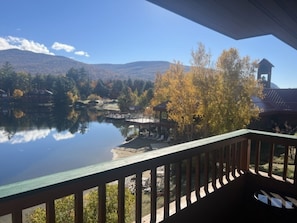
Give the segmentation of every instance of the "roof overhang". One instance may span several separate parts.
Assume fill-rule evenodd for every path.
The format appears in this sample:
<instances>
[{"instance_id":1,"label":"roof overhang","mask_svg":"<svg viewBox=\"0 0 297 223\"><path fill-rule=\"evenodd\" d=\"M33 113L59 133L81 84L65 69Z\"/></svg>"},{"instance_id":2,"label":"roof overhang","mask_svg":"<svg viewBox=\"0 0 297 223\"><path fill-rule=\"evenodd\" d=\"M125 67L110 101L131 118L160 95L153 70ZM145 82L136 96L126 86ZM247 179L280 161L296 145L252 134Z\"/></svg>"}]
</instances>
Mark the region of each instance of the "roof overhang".
<instances>
[{"instance_id":1,"label":"roof overhang","mask_svg":"<svg viewBox=\"0 0 297 223\"><path fill-rule=\"evenodd\" d=\"M297 50L297 1L293 0L287 0L283 1L279 0L181 0L147 0L153 3L182 16L218 32L237 40L247 38L271 34Z\"/></svg>"}]
</instances>

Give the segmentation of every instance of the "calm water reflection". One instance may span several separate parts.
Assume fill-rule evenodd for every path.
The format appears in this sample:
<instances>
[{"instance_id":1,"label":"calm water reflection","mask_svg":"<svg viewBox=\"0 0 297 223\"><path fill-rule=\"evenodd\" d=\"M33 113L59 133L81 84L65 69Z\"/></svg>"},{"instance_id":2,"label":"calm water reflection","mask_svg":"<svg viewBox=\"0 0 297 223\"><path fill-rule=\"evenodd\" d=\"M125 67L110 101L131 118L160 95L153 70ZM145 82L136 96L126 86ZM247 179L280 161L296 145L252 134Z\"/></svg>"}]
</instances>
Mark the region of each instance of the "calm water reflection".
<instances>
[{"instance_id":1,"label":"calm water reflection","mask_svg":"<svg viewBox=\"0 0 297 223\"><path fill-rule=\"evenodd\" d=\"M76 111L72 109L58 109L52 108L34 109L23 108L21 109L2 109L0 113L0 185L6 184L40 176L81 167L111 160L112 156L111 149L122 143L129 133L128 126L123 122L108 122L104 117L102 112L86 110Z\"/></svg>"}]
</instances>

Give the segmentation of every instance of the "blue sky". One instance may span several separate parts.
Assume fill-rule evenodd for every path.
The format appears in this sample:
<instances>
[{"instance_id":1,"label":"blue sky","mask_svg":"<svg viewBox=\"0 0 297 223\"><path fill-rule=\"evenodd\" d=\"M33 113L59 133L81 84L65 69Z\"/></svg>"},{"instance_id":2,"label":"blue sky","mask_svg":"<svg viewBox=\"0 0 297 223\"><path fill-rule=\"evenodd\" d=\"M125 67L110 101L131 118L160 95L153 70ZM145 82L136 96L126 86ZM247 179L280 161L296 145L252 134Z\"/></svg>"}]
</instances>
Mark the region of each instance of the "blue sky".
<instances>
[{"instance_id":1,"label":"blue sky","mask_svg":"<svg viewBox=\"0 0 297 223\"><path fill-rule=\"evenodd\" d=\"M159 60L172 62L179 61L186 65L190 65L191 57L191 51L197 49L198 43L202 42L209 51L210 49L214 62L224 49L237 48L241 56L250 56L252 60L267 58L274 66L272 73L272 82L283 88L297 88L297 51L271 35L241 40L234 40L202 26L144 0L47 0L2 0L0 4L2 9L0 15L0 50L15 48L49 54L65 56L83 62L92 64L103 63L115 63L120 64L138 61L146 61Z\"/></svg>"}]
</instances>

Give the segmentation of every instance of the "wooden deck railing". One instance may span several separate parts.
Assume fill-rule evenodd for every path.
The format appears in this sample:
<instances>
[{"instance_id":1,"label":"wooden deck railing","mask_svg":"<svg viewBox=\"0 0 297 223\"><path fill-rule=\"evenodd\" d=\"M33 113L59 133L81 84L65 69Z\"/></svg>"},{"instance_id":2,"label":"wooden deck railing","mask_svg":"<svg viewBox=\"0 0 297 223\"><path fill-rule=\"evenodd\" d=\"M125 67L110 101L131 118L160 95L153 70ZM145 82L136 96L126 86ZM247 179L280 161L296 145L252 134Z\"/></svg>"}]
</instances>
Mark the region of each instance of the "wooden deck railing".
<instances>
[{"instance_id":1,"label":"wooden deck railing","mask_svg":"<svg viewBox=\"0 0 297 223\"><path fill-rule=\"evenodd\" d=\"M250 154L250 170L253 170L257 175L261 170L262 174L264 172L267 177L271 177L277 175L281 177L283 181L288 182L288 181L293 184L297 184L297 166L296 159L297 137L289 135L281 134L274 134L265 132L253 131L249 131L248 137L253 144L253 150Z\"/></svg>"},{"instance_id":2,"label":"wooden deck railing","mask_svg":"<svg viewBox=\"0 0 297 223\"><path fill-rule=\"evenodd\" d=\"M142 222L144 214L152 222L157 222L177 212L217 189L218 185L223 186L234 179L253 169L256 174L266 172L269 178L276 174L280 175L283 181L296 184L296 159L297 137L243 129L225 134L160 149L109 162L51 175L3 186L0 187L0 216L13 223L25 222L26 209L42 204L46 207L46 223L56 222L56 215L55 200L70 195L74 195L74 222L83 223L84 207L85 203L84 194L87 190L95 188L98 192L98 222L106 222L106 190L108 183L118 184L117 201L117 208L118 222L125 222L125 190L131 178L135 178L135 209L134 218L135 222ZM148 174L150 181L150 202L148 214L143 208L143 196L144 192L142 178ZM276 171L274 160L275 151L279 153L283 150L282 167ZM161 215L159 210L158 198L160 192L163 196ZM263 165L266 159L268 166ZM262 150L268 149L268 153Z\"/></svg>"}]
</instances>

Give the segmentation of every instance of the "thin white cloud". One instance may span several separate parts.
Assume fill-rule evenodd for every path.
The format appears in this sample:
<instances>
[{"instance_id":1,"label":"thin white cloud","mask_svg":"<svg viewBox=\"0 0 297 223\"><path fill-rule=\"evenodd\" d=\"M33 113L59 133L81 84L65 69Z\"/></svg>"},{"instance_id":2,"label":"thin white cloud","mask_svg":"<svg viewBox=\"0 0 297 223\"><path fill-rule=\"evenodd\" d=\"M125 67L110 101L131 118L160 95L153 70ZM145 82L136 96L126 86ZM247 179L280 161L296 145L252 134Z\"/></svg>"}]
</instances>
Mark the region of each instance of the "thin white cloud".
<instances>
[{"instance_id":1,"label":"thin white cloud","mask_svg":"<svg viewBox=\"0 0 297 223\"><path fill-rule=\"evenodd\" d=\"M4 143L9 141L8 133L3 129L3 131L1 128L0 133L0 143Z\"/></svg>"},{"instance_id":2,"label":"thin white cloud","mask_svg":"<svg viewBox=\"0 0 297 223\"><path fill-rule=\"evenodd\" d=\"M71 138L72 138L76 135L69 133L71 132L66 132L64 133L57 133L53 134L53 137L56 141L63 140Z\"/></svg>"},{"instance_id":3,"label":"thin white cloud","mask_svg":"<svg viewBox=\"0 0 297 223\"><path fill-rule=\"evenodd\" d=\"M9 36L7 37L0 37L0 50L15 49L31 51L37 53L42 53L51 55L55 55L53 53L49 51L45 45L34 41L23 38L17 37Z\"/></svg>"},{"instance_id":4,"label":"thin white cloud","mask_svg":"<svg viewBox=\"0 0 297 223\"><path fill-rule=\"evenodd\" d=\"M0 37L0 50L5 50L13 48L16 48L16 46L11 45L7 40L7 39Z\"/></svg>"},{"instance_id":5,"label":"thin white cloud","mask_svg":"<svg viewBox=\"0 0 297 223\"><path fill-rule=\"evenodd\" d=\"M51 131L48 129L41 130L35 129L37 130L23 131L17 132L12 138L10 141L11 141L11 144L25 143L38 140L44 138L45 138L49 135Z\"/></svg>"},{"instance_id":6,"label":"thin white cloud","mask_svg":"<svg viewBox=\"0 0 297 223\"><path fill-rule=\"evenodd\" d=\"M23 50L31 51L31 52L47 54L51 55L55 55L54 53L50 52L50 50L43 44L34 41L19 37L9 36L7 37L0 37L0 50L16 49ZM73 52L75 55L89 57L91 56L86 52L84 51L75 51L75 47L70 45L57 42L54 42L51 47L53 49L58 51L59 50L63 50L69 53Z\"/></svg>"},{"instance_id":7,"label":"thin white cloud","mask_svg":"<svg viewBox=\"0 0 297 223\"><path fill-rule=\"evenodd\" d=\"M76 51L75 54L81 56L89 57L89 54L87 52L81 51Z\"/></svg>"},{"instance_id":8,"label":"thin white cloud","mask_svg":"<svg viewBox=\"0 0 297 223\"><path fill-rule=\"evenodd\" d=\"M65 44L57 42L54 42L51 48L55 50L65 50L67 52L73 52L75 49L76 48L70 45Z\"/></svg>"}]
</instances>

